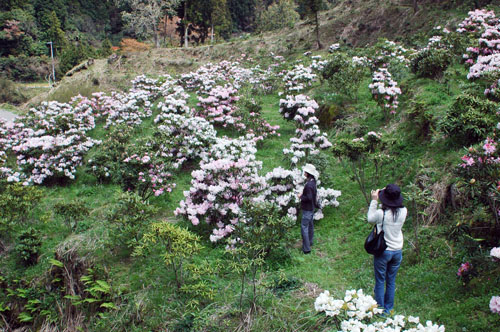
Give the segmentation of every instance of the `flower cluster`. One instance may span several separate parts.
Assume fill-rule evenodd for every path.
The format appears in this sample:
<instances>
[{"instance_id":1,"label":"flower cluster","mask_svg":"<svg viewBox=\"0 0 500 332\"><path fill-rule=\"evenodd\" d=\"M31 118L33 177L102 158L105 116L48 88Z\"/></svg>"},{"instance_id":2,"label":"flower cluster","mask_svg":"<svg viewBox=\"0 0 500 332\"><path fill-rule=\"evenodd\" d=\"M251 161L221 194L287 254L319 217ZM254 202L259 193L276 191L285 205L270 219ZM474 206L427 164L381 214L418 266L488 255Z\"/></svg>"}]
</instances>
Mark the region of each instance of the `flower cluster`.
<instances>
[{"instance_id":1,"label":"flower cluster","mask_svg":"<svg viewBox=\"0 0 500 332\"><path fill-rule=\"evenodd\" d=\"M370 63L372 67L372 70L376 70L381 67L385 66L391 62L395 62L400 63L408 67L410 63L409 57L416 51L412 49L408 49L393 41L385 40L382 42L377 44L375 47L376 53L370 58Z\"/></svg>"},{"instance_id":2,"label":"flower cluster","mask_svg":"<svg viewBox=\"0 0 500 332\"><path fill-rule=\"evenodd\" d=\"M493 296L490 301L489 306L492 313L500 314L500 296Z\"/></svg>"},{"instance_id":3,"label":"flower cluster","mask_svg":"<svg viewBox=\"0 0 500 332\"><path fill-rule=\"evenodd\" d=\"M479 56L476 63L470 67L469 72L467 76L468 79L475 79L479 78L483 76L487 73L496 72L500 71L500 53L484 56Z\"/></svg>"},{"instance_id":4,"label":"flower cluster","mask_svg":"<svg viewBox=\"0 0 500 332\"><path fill-rule=\"evenodd\" d=\"M418 317L409 316L408 318L402 315L397 315L384 321L378 321L372 322L377 314L383 313L383 309L379 309L375 300L371 296L366 295L361 290L347 290L343 299L336 299L331 296L328 290L325 291L318 296L315 301L315 310L319 312L324 312L326 316L335 318L335 321L340 322L341 331L346 332L386 332L390 331L409 332L445 332L445 327L428 321L423 325Z\"/></svg>"},{"instance_id":5,"label":"flower cluster","mask_svg":"<svg viewBox=\"0 0 500 332\"><path fill-rule=\"evenodd\" d=\"M497 152L497 142L490 138L488 138L483 142L482 149L478 151L477 149L471 147L468 150L469 153L461 157L462 162L460 165L461 168L465 169L469 168L473 166L478 167L488 166L490 165L495 166L500 164L500 157Z\"/></svg>"},{"instance_id":6,"label":"flower cluster","mask_svg":"<svg viewBox=\"0 0 500 332\"><path fill-rule=\"evenodd\" d=\"M95 121L92 110L87 104L80 104L75 107L69 104L54 102L44 102L37 108L31 109L26 116L17 118L14 124L3 130L2 144L5 149L4 152L15 154L17 161L18 171L5 169L2 173L7 174L9 179L17 182L22 180L25 185L32 184L40 184L49 179L74 179L77 167L82 164L83 157L89 149L100 142L87 137L87 132L95 127Z\"/></svg>"},{"instance_id":7,"label":"flower cluster","mask_svg":"<svg viewBox=\"0 0 500 332\"><path fill-rule=\"evenodd\" d=\"M240 98L237 95L237 89L230 84L223 86L216 86L209 91L207 97L200 96L198 104L199 108L195 113L195 115L203 117L213 124L223 126L221 127L233 126L237 128L241 125L238 118L235 118L233 113L235 112L236 108L235 102Z\"/></svg>"},{"instance_id":8,"label":"flower cluster","mask_svg":"<svg viewBox=\"0 0 500 332\"><path fill-rule=\"evenodd\" d=\"M462 21L458 26L457 32L462 33L474 33L482 31L487 28L494 25L498 24L498 20L495 15L494 11L488 11L484 9L476 9L478 10L468 12L469 16Z\"/></svg>"},{"instance_id":9,"label":"flower cluster","mask_svg":"<svg viewBox=\"0 0 500 332\"><path fill-rule=\"evenodd\" d=\"M286 119L294 121L297 125L296 136L290 139L291 144L290 148L285 148L283 151L285 155L289 155L292 163L297 164L308 156L318 154L321 149L326 149L332 146L324 132L322 134L317 124L319 121L315 115L316 111L319 107L315 101L304 95L298 95L296 96L289 96L285 99L280 99L280 112Z\"/></svg>"},{"instance_id":10,"label":"flower cluster","mask_svg":"<svg viewBox=\"0 0 500 332\"><path fill-rule=\"evenodd\" d=\"M154 140L151 144L156 157L171 160L174 168L180 168L185 162L194 160L208 153L212 144L216 141L217 132L210 123L203 118L197 117L189 117L173 113L161 113L155 118L154 122L158 125L157 132L153 134Z\"/></svg>"},{"instance_id":11,"label":"flower cluster","mask_svg":"<svg viewBox=\"0 0 500 332\"><path fill-rule=\"evenodd\" d=\"M462 263L458 269L457 274L458 277L463 277L467 275L470 272L471 266L469 262L464 262L466 263Z\"/></svg>"},{"instance_id":12,"label":"flower cluster","mask_svg":"<svg viewBox=\"0 0 500 332\"><path fill-rule=\"evenodd\" d=\"M500 262L500 247L496 247L492 248L490 252L490 256L494 258L493 259Z\"/></svg>"},{"instance_id":13,"label":"flower cluster","mask_svg":"<svg viewBox=\"0 0 500 332\"><path fill-rule=\"evenodd\" d=\"M174 187L175 189L175 183L171 182L172 175L167 165L162 161L152 157L149 153L145 153L140 155L134 154L126 157L123 161L125 170L122 170L123 185L125 190L137 192L140 196L146 199L152 195L159 196L166 192L171 192Z\"/></svg>"},{"instance_id":14,"label":"flower cluster","mask_svg":"<svg viewBox=\"0 0 500 332\"><path fill-rule=\"evenodd\" d=\"M389 111L391 114L395 114L399 103L398 101L398 97L401 93L401 89L397 87L397 83L393 80L391 75L386 68L379 68L378 71L374 72L372 79L372 83L368 86L371 89L372 95L379 105L385 112Z\"/></svg>"},{"instance_id":15,"label":"flower cluster","mask_svg":"<svg viewBox=\"0 0 500 332\"><path fill-rule=\"evenodd\" d=\"M200 169L192 172L191 188L183 193L185 198L175 211L175 215L183 215L194 225L198 225L201 220L215 226L210 237L211 241L215 242L231 234L234 229L234 225L238 223L240 214L240 207L244 198L253 196L262 190L265 186L265 179L259 176L258 172L262 167L262 163L255 160L255 142L242 139L234 139L223 138L217 140L200 164Z\"/></svg>"},{"instance_id":16,"label":"flower cluster","mask_svg":"<svg viewBox=\"0 0 500 332\"><path fill-rule=\"evenodd\" d=\"M113 92L109 95L100 92L93 94L91 99L79 96L72 99L72 104L83 105L87 105L91 107L95 118L101 119L106 119L105 128L121 124L125 124L129 126L137 126L141 124L143 119L152 116L150 94L145 90L136 90L135 92L123 93Z\"/></svg>"},{"instance_id":17,"label":"flower cluster","mask_svg":"<svg viewBox=\"0 0 500 332\"><path fill-rule=\"evenodd\" d=\"M383 309L379 309L376 301L369 295L365 295L362 289L357 290L347 290L343 299L335 299L331 296L329 291L327 290L320 294L316 299L314 305L317 312L325 312L325 315L331 317L341 315L339 314L344 313L349 317L354 317L359 320L361 320L374 317L374 315L383 313Z\"/></svg>"},{"instance_id":18,"label":"flower cluster","mask_svg":"<svg viewBox=\"0 0 500 332\"><path fill-rule=\"evenodd\" d=\"M299 93L306 89L307 86L311 86L313 82L317 79L317 75L313 73L313 69L311 67L307 67L302 64L296 64L292 70L287 71L283 78L285 85L285 93L290 94Z\"/></svg>"},{"instance_id":19,"label":"flower cluster","mask_svg":"<svg viewBox=\"0 0 500 332\"><path fill-rule=\"evenodd\" d=\"M269 202L273 203L281 208L282 214L290 217L296 221L298 212L297 207L299 203L298 196L298 185L297 180L301 178L300 170L295 169L291 171L281 167L277 167L265 175L265 180L267 184L264 190L259 193L254 199L255 202Z\"/></svg>"},{"instance_id":20,"label":"flower cluster","mask_svg":"<svg viewBox=\"0 0 500 332\"><path fill-rule=\"evenodd\" d=\"M340 44L339 43L335 43L331 45L330 45L328 50L331 54L332 53L336 51L340 48Z\"/></svg>"}]
</instances>

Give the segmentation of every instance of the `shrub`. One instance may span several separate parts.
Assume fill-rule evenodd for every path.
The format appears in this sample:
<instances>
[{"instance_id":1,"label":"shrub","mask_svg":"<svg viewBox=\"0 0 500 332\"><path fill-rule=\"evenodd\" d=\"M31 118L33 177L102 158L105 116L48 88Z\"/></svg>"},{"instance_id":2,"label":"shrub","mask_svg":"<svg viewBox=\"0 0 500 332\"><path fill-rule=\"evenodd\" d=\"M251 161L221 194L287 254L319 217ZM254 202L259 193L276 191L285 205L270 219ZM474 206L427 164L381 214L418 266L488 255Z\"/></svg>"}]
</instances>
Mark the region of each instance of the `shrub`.
<instances>
[{"instance_id":1,"label":"shrub","mask_svg":"<svg viewBox=\"0 0 500 332\"><path fill-rule=\"evenodd\" d=\"M88 172L94 175L99 183L119 183L119 172L121 163L126 150L126 146L132 135L132 131L130 127L125 125L118 125L120 126L113 127L108 134L99 149L95 149L89 153L89 159L86 165Z\"/></svg>"},{"instance_id":2,"label":"shrub","mask_svg":"<svg viewBox=\"0 0 500 332\"><path fill-rule=\"evenodd\" d=\"M264 12L263 12L258 20L257 25L257 31L266 31L275 30L287 27L292 29L295 23L299 18L299 14L295 10L295 5L293 1L287 0L280 0L270 5Z\"/></svg>"},{"instance_id":3,"label":"shrub","mask_svg":"<svg viewBox=\"0 0 500 332\"><path fill-rule=\"evenodd\" d=\"M130 38L124 38L120 43L120 48L122 52L138 52L145 51L149 50L150 46L144 43L138 42L137 40Z\"/></svg>"},{"instance_id":4,"label":"shrub","mask_svg":"<svg viewBox=\"0 0 500 332\"><path fill-rule=\"evenodd\" d=\"M145 234L140 244L135 248L134 255L143 255L153 246L158 243L162 245L164 251L162 255L165 263L174 273L177 287L179 288L184 284L185 274L185 263L189 261L203 248L200 244L200 238L186 229L177 226L167 222L156 222L151 224L149 232Z\"/></svg>"},{"instance_id":5,"label":"shrub","mask_svg":"<svg viewBox=\"0 0 500 332\"><path fill-rule=\"evenodd\" d=\"M325 66L321 74L323 78L328 81L333 90L350 98L355 98L360 84L364 76L365 68L360 63L354 62L344 54L340 53L335 53L329 58L329 62Z\"/></svg>"},{"instance_id":6,"label":"shrub","mask_svg":"<svg viewBox=\"0 0 500 332\"><path fill-rule=\"evenodd\" d=\"M155 207L144 201L141 197L134 193L130 192L120 194L118 203L111 212L108 218L112 225L112 230L110 236L113 243L115 242L119 245L124 245L127 247L132 248L136 246L142 237L145 230L158 210Z\"/></svg>"},{"instance_id":7,"label":"shrub","mask_svg":"<svg viewBox=\"0 0 500 332\"><path fill-rule=\"evenodd\" d=\"M54 209L55 213L63 217L66 224L72 231L76 230L78 223L83 217L89 213L89 211L84 202L78 199L76 199L69 202L60 202L55 204Z\"/></svg>"},{"instance_id":8,"label":"shrub","mask_svg":"<svg viewBox=\"0 0 500 332\"><path fill-rule=\"evenodd\" d=\"M5 78L0 77L0 103L8 103L18 105L26 101L27 98L15 84L15 83Z\"/></svg>"},{"instance_id":9,"label":"shrub","mask_svg":"<svg viewBox=\"0 0 500 332\"><path fill-rule=\"evenodd\" d=\"M444 72L451 63L452 59L452 56L449 50L445 49L428 48L421 51L412 57L411 64L411 68L413 73L420 77L434 78L438 78L442 76Z\"/></svg>"},{"instance_id":10,"label":"shrub","mask_svg":"<svg viewBox=\"0 0 500 332\"><path fill-rule=\"evenodd\" d=\"M424 102L417 101L412 103L408 111L409 120L411 121L411 126L416 130L417 136L427 139L431 133L435 128L436 123L435 122L433 112L431 108Z\"/></svg>"},{"instance_id":11,"label":"shrub","mask_svg":"<svg viewBox=\"0 0 500 332\"><path fill-rule=\"evenodd\" d=\"M18 183L9 184L5 182L0 182L0 219L11 222L22 223L27 221L31 213L43 197L43 192L40 188L28 186L24 186Z\"/></svg>"},{"instance_id":12,"label":"shrub","mask_svg":"<svg viewBox=\"0 0 500 332\"><path fill-rule=\"evenodd\" d=\"M454 141L459 142L464 145L468 145L476 143L485 138L492 130L496 124L497 120L497 108L495 103L481 98L465 94L457 97L454 103L439 124L440 129Z\"/></svg>"},{"instance_id":13,"label":"shrub","mask_svg":"<svg viewBox=\"0 0 500 332\"><path fill-rule=\"evenodd\" d=\"M281 215L281 208L275 204L265 203L244 203L242 210L241 219L244 221L236 225L232 237L228 242L226 249L232 260L230 267L239 274L242 281L242 286L240 296L240 309L242 309L243 301L243 297L245 290L245 281L248 277L251 281L252 289L251 303L254 307L257 299L257 275L264 264L266 258L271 251L279 250L283 250L286 243L290 235L290 229L294 227L295 222L291 217Z\"/></svg>"},{"instance_id":14,"label":"shrub","mask_svg":"<svg viewBox=\"0 0 500 332\"><path fill-rule=\"evenodd\" d=\"M32 265L36 263L40 252L42 242L41 239L41 234L32 227L28 227L27 229L21 231L18 238L17 243L15 247L15 251L19 256L24 265Z\"/></svg>"},{"instance_id":15,"label":"shrub","mask_svg":"<svg viewBox=\"0 0 500 332\"><path fill-rule=\"evenodd\" d=\"M32 57L20 56L18 57L11 56L7 57L0 57L0 71L8 79L15 81L36 81L45 80L51 71L51 65L50 60L46 57Z\"/></svg>"},{"instance_id":16,"label":"shrub","mask_svg":"<svg viewBox=\"0 0 500 332\"><path fill-rule=\"evenodd\" d=\"M334 154L340 161L343 167L352 177L358 184L360 189L364 196L368 205L370 201L369 189L378 187L381 168L387 157L382 153L385 143L380 134L375 132L369 132L363 137L356 138L351 140L347 138L338 140L334 145L332 149ZM368 172L368 168L373 168L373 172ZM365 174L371 174L370 178Z\"/></svg>"}]
</instances>

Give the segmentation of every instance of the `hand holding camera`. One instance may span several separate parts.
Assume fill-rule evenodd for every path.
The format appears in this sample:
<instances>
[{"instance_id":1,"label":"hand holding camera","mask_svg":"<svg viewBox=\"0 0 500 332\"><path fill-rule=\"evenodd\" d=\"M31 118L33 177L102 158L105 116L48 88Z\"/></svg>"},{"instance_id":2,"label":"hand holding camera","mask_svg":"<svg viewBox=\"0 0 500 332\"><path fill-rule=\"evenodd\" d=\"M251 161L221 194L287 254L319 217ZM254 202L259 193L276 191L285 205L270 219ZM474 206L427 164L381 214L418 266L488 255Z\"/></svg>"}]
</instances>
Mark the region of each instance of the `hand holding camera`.
<instances>
[{"instance_id":1,"label":"hand holding camera","mask_svg":"<svg viewBox=\"0 0 500 332\"><path fill-rule=\"evenodd\" d=\"M375 189L377 190L372 190L371 192L371 196L372 200L378 200L379 194L380 189Z\"/></svg>"}]
</instances>

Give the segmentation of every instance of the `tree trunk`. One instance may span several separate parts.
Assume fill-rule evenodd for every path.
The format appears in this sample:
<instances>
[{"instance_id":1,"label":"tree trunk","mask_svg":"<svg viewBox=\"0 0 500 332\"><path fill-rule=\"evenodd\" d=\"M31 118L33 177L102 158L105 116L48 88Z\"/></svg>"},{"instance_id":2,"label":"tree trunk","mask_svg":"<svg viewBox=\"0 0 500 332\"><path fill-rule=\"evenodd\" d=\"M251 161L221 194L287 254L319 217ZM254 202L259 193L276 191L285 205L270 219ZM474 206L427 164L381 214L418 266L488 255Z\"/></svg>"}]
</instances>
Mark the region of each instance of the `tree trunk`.
<instances>
[{"instance_id":1,"label":"tree trunk","mask_svg":"<svg viewBox=\"0 0 500 332\"><path fill-rule=\"evenodd\" d=\"M211 44L215 43L214 42L214 25L212 21L211 30Z\"/></svg>"},{"instance_id":2,"label":"tree trunk","mask_svg":"<svg viewBox=\"0 0 500 332\"><path fill-rule=\"evenodd\" d=\"M413 0L413 8L415 14L418 10L418 0Z\"/></svg>"},{"instance_id":3,"label":"tree trunk","mask_svg":"<svg viewBox=\"0 0 500 332\"><path fill-rule=\"evenodd\" d=\"M184 47L187 48L188 48L188 35L189 29L188 31L189 24L187 20L187 0L186 1L184 4L184 18L183 16L184 22Z\"/></svg>"},{"instance_id":4,"label":"tree trunk","mask_svg":"<svg viewBox=\"0 0 500 332\"><path fill-rule=\"evenodd\" d=\"M319 11L316 11L315 16L316 33L317 47L319 49L323 48L322 47L322 45L320 41L319 23Z\"/></svg>"}]
</instances>

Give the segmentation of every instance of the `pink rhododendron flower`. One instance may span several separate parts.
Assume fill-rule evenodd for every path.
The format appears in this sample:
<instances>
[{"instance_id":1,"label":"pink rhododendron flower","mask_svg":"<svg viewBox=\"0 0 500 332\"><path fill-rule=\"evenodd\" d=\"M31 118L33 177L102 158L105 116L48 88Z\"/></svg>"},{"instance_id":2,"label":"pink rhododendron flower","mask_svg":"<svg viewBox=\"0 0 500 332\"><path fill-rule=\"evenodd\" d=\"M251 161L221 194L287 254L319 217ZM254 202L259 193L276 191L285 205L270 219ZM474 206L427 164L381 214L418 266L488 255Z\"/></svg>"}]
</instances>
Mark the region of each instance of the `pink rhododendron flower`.
<instances>
[{"instance_id":1,"label":"pink rhododendron flower","mask_svg":"<svg viewBox=\"0 0 500 332\"><path fill-rule=\"evenodd\" d=\"M500 314L500 296L493 296L490 301L490 304L489 304L491 312L495 313Z\"/></svg>"},{"instance_id":2,"label":"pink rhododendron flower","mask_svg":"<svg viewBox=\"0 0 500 332\"><path fill-rule=\"evenodd\" d=\"M464 262L466 263L462 263L457 272L457 276L462 276L470 270L471 266L469 262Z\"/></svg>"}]
</instances>

